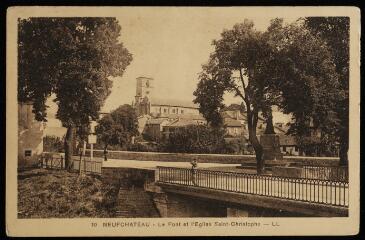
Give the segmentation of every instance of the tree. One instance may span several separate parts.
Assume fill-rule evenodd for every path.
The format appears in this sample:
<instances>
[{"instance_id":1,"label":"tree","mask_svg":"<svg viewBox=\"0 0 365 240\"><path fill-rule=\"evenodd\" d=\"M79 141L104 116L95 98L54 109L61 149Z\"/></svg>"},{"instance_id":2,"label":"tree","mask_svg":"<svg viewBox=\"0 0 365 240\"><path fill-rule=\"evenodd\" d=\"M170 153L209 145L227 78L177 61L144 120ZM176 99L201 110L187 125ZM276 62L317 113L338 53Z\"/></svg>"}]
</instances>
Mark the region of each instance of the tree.
<instances>
[{"instance_id":1,"label":"tree","mask_svg":"<svg viewBox=\"0 0 365 240\"><path fill-rule=\"evenodd\" d=\"M199 77L200 81L194 94L196 97L194 102L200 104L200 110L209 122L213 121L214 113L223 101L223 94L226 92L232 92L244 102L246 110L249 135L249 139L256 153L257 167L257 172L260 174L264 172L263 149L256 135L256 129L260 111L264 112L269 117L271 108L277 97L277 93L268 88L268 80L270 77L267 67L271 60L271 49L265 38L263 33L255 30L253 22L246 19L243 23L234 25L233 29L229 30L224 30L220 40L214 40L215 51L211 55L207 65L203 65L203 71ZM214 102L208 105L207 102Z\"/></svg>"},{"instance_id":2,"label":"tree","mask_svg":"<svg viewBox=\"0 0 365 240\"><path fill-rule=\"evenodd\" d=\"M349 69L349 29L350 21L349 17L309 17L305 19L305 24L308 29L323 39L330 48L335 65L337 74L339 75L340 87L338 90L337 102L334 106L336 114L339 120L339 124L337 126L336 139L340 144L340 149L339 153L340 159L340 165L348 165L348 156L347 156L349 144Z\"/></svg>"},{"instance_id":3,"label":"tree","mask_svg":"<svg viewBox=\"0 0 365 240\"><path fill-rule=\"evenodd\" d=\"M174 132L170 133L168 138L165 144L165 148L168 152L189 153L219 153L223 151L226 144L224 138L225 130L221 128L215 128L205 125L189 125L185 127L177 128Z\"/></svg>"},{"instance_id":4,"label":"tree","mask_svg":"<svg viewBox=\"0 0 365 240\"><path fill-rule=\"evenodd\" d=\"M105 151L109 145L118 145L123 146L127 144L131 141L131 137L138 135L138 124L137 115L134 108L129 105L125 104L117 108L117 109L106 115L98 121L98 125L96 127L96 133L99 139L104 145Z\"/></svg>"},{"instance_id":5,"label":"tree","mask_svg":"<svg viewBox=\"0 0 365 240\"><path fill-rule=\"evenodd\" d=\"M55 101L58 106L57 117L67 129L65 140L65 156L66 168L70 167L73 150L73 142L76 128L84 128L89 125L90 120L97 120L99 116L99 111L110 91L113 82L108 77L121 76L126 68L132 60L132 56L119 40L121 28L116 18L31 18L19 20L18 28L19 40L18 44L19 60L18 101L32 101L36 119L40 121L47 121L46 100L52 94L56 95Z\"/></svg>"},{"instance_id":6,"label":"tree","mask_svg":"<svg viewBox=\"0 0 365 240\"><path fill-rule=\"evenodd\" d=\"M286 113L292 113L295 120L291 127L291 131L299 135L307 134L309 130L307 123L313 120L316 126L325 129L329 133L336 121L332 116L331 107L334 102L338 85L337 77L328 47L323 41L304 28L302 22L297 22L287 25L283 25L283 19L273 19L265 32L256 31L252 22L247 20L241 24L237 24L230 30L224 30L220 40L213 41L216 50L211 54L208 64L203 66L203 72L199 75L200 81L197 90L193 93L196 97L195 102L202 105L207 97L214 98L217 103L208 105L212 108L219 106L223 98L224 92L232 92L244 102L246 106L247 122L250 141L255 151L257 164L257 173L260 174L264 172L263 148L257 138L256 129L260 111L266 121L266 133L273 133L272 106L277 105ZM212 109L199 108L208 119L211 115L203 112L214 112Z\"/></svg>"},{"instance_id":7,"label":"tree","mask_svg":"<svg viewBox=\"0 0 365 240\"><path fill-rule=\"evenodd\" d=\"M222 111L241 111L239 112L244 113L246 111L244 103L240 104L238 104L232 103L234 104L230 104L230 105L223 108Z\"/></svg>"},{"instance_id":8,"label":"tree","mask_svg":"<svg viewBox=\"0 0 365 240\"><path fill-rule=\"evenodd\" d=\"M339 77L336 71L336 65L333 59L331 50L327 43L320 37L309 30L301 20L289 25L283 25L282 20L276 19L272 23L268 30L269 42L274 46L276 46L274 55L275 63L275 75L276 81L272 82L272 87L281 92L281 100L279 104L284 113L291 113L294 120L291 125L288 133L294 135L308 146L318 146L315 148L321 148L321 146L330 144L330 142L334 143L334 137L338 128L339 119L335 113L334 108L337 104L337 100L339 96ZM313 136L320 130L320 135Z\"/></svg>"}]
</instances>

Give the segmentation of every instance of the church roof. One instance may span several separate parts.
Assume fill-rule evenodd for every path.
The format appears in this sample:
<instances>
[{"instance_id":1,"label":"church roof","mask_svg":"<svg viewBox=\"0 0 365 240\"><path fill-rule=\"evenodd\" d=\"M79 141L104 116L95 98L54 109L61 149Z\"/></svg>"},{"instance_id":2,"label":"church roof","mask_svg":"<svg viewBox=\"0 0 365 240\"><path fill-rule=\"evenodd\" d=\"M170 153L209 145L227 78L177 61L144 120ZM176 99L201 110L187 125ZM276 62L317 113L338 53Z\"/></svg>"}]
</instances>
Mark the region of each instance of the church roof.
<instances>
[{"instance_id":1,"label":"church roof","mask_svg":"<svg viewBox=\"0 0 365 240\"><path fill-rule=\"evenodd\" d=\"M192 101L181 100L171 99L167 99L151 98L150 103L151 101L151 105L171 106L178 107L196 108L198 108L198 105L193 103Z\"/></svg>"}]
</instances>

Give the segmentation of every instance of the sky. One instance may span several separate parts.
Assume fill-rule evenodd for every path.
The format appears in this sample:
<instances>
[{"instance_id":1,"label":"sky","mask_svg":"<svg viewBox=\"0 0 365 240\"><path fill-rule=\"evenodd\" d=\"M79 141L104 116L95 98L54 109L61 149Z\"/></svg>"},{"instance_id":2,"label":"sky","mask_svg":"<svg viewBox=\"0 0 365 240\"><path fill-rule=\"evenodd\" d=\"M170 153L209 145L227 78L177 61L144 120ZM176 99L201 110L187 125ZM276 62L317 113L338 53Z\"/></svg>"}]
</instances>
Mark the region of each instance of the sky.
<instances>
[{"instance_id":1,"label":"sky","mask_svg":"<svg viewBox=\"0 0 365 240\"><path fill-rule=\"evenodd\" d=\"M219 39L221 32L225 29L231 29L234 24L243 22L245 18L252 20L257 30L264 31L268 26L272 18L281 16L277 15L273 16L269 11L263 9L261 14L254 14L249 11L238 8L211 8L202 10L201 8L129 8L125 9L119 9L118 14L113 15L117 18L122 28L120 39L134 58L121 77L112 78L113 82L112 90L103 107L101 112L109 112L123 104L131 104L134 99L136 88L136 77L145 76L153 78L154 94L161 98L191 101L194 99L193 93L198 83L198 77L202 64L206 63L210 54L214 50L211 44L213 39ZM225 99L225 104L238 103L239 99L226 94ZM52 105L49 114L53 116L56 108ZM297 17L284 19L287 22L294 21Z\"/></svg>"}]
</instances>

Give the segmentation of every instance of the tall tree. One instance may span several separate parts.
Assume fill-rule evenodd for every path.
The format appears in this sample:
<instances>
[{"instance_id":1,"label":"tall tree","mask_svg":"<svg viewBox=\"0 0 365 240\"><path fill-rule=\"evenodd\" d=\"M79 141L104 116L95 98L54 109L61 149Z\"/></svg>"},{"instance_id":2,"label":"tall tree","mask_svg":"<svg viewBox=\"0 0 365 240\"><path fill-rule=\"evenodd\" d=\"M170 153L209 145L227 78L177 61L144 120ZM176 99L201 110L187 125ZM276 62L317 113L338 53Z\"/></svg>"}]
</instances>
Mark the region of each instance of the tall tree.
<instances>
[{"instance_id":1,"label":"tall tree","mask_svg":"<svg viewBox=\"0 0 365 240\"><path fill-rule=\"evenodd\" d=\"M30 18L19 20L18 27L19 72L18 97L19 101L32 101L36 120L47 121L46 106L46 100L53 92L56 96L55 102L58 106L57 117L67 129L65 140L65 152L66 168L70 167L73 150L72 144L76 128L89 125L90 120L97 120L99 116L99 111L110 91L113 82L108 77L121 75L132 60L132 56L119 40L121 29L116 18Z\"/></svg>"},{"instance_id":2,"label":"tall tree","mask_svg":"<svg viewBox=\"0 0 365 240\"><path fill-rule=\"evenodd\" d=\"M322 38L327 43L330 48L334 62L336 66L336 71L339 76L340 83L334 111L335 111L340 122L339 122L336 133L336 137L340 144L340 165L348 165L348 156L347 156L349 144L349 70L349 41L350 21L349 17L309 17L305 19L306 27L312 31L315 34Z\"/></svg>"},{"instance_id":3,"label":"tall tree","mask_svg":"<svg viewBox=\"0 0 365 240\"><path fill-rule=\"evenodd\" d=\"M293 121L288 132L297 136L309 145L320 145L324 143L334 142L334 137L339 126L339 120L334 111L339 95L340 84L335 62L333 60L331 49L326 42L319 36L308 30L301 19L296 22L288 25L284 25L282 20L276 18L268 29L269 43L275 46L274 51L275 71L273 71L276 80L270 85L281 92L280 108L286 113L292 113Z\"/></svg>"},{"instance_id":4,"label":"tall tree","mask_svg":"<svg viewBox=\"0 0 365 240\"><path fill-rule=\"evenodd\" d=\"M261 32L255 30L253 22L246 19L243 23L234 25L233 29L229 30L224 30L219 40L214 40L213 43L215 50L211 55L207 65L203 65L203 71L199 77L200 81L194 94L196 97L194 101L200 105L200 110L208 121L212 121L211 117L215 115L209 113L217 111L216 107L220 106L223 100L223 96L225 92L232 92L244 102L246 110L249 135L249 139L256 153L257 167L257 172L260 174L264 172L263 149L257 137L256 130L259 114L261 112L269 113L271 106L275 101L277 96L275 92L268 88L268 79L270 75L266 68L271 59L271 49L265 39L265 35ZM215 102L207 107L207 102Z\"/></svg>"},{"instance_id":5,"label":"tall tree","mask_svg":"<svg viewBox=\"0 0 365 240\"><path fill-rule=\"evenodd\" d=\"M131 141L131 136L138 136L138 124L137 115L134 108L132 106L125 104L110 113L106 115L98 121L98 125L96 127L96 133L99 139L104 145L105 151L109 145L118 145L123 146L127 144Z\"/></svg>"},{"instance_id":6,"label":"tall tree","mask_svg":"<svg viewBox=\"0 0 365 240\"><path fill-rule=\"evenodd\" d=\"M201 105L208 96L218 102L222 101L224 92L232 92L238 97L242 99L246 106L247 122L250 141L256 153L257 171L260 175L264 170L263 150L256 134L256 128L260 111L266 120L266 133L273 133L272 106L277 105L286 113L292 113L295 120L291 127L291 131L297 134L306 134L309 129L304 123L314 121L316 126L324 129L330 133L336 121L331 110L338 85L337 77L328 47L324 41L307 31L301 22L296 22L285 26L282 19L273 19L266 32L255 31L253 22L246 20L241 24L237 24L230 30L224 30L221 35L221 39L213 41L216 50L211 54L208 64L203 66L203 71L200 76L200 82L197 89L194 93L196 97L195 102ZM216 104L211 104L213 108L220 105ZM200 108L204 115L205 108ZM211 89L215 91L206 92Z\"/></svg>"}]
</instances>

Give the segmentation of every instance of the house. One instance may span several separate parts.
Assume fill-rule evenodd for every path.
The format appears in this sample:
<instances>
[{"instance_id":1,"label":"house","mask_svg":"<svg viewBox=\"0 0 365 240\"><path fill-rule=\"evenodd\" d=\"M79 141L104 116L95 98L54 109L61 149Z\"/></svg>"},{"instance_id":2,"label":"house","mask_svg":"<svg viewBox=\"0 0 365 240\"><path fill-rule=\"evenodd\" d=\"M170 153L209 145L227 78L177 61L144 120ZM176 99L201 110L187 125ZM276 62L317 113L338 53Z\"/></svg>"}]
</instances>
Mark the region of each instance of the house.
<instances>
[{"instance_id":1,"label":"house","mask_svg":"<svg viewBox=\"0 0 365 240\"><path fill-rule=\"evenodd\" d=\"M227 137L239 138L242 136L244 137L246 142L247 142L245 150L249 152L253 152L252 146L249 142L249 137L247 123L247 118L244 112L240 111L239 105L236 104L235 106L231 106L221 111L221 115L225 126L227 130ZM275 133L279 136L280 146L281 152L284 154L299 155L299 150L296 142L295 137L286 135L287 129L288 131L288 126L282 122L274 123L274 129ZM265 120L262 116L259 116L256 129L257 138L260 139L260 136L264 134L266 129L266 125Z\"/></svg>"},{"instance_id":2,"label":"house","mask_svg":"<svg viewBox=\"0 0 365 240\"><path fill-rule=\"evenodd\" d=\"M239 120L227 118L226 117L223 121L223 123L226 129L226 132L227 136L236 137L243 136L245 132L246 128L245 129L246 125Z\"/></svg>"},{"instance_id":3,"label":"house","mask_svg":"<svg viewBox=\"0 0 365 240\"><path fill-rule=\"evenodd\" d=\"M279 137L280 144L280 148L281 152L285 155L293 155L298 156L299 154L299 148L298 148L296 140L294 136L292 136L280 134Z\"/></svg>"},{"instance_id":4,"label":"house","mask_svg":"<svg viewBox=\"0 0 365 240\"><path fill-rule=\"evenodd\" d=\"M162 99L158 98L153 95L153 78L145 77L138 77L136 83L136 93L134 103L131 104L136 110L138 117L139 132L149 139L155 141L160 141L164 136L168 136L170 131L174 131L174 129L192 124L203 124L207 122L199 112L198 106L191 101L187 101L172 99Z\"/></svg>"},{"instance_id":5,"label":"house","mask_svg":"<svg viewBox=\"0 0 365 240\"><path fill-rule=\"evenodd\" d=\"M184 118L180 118L175 120L170 122L170 123L163 127L163 135L164 139L168 139L170 134L174 132L178 129L193 125L202 125L206 124L206 121L201 120L197 119L190 119Z\"/></svg>"},{"instance_id":6,"label":"house","mask_svg":"<svg viewBox=\"0 0 365 240\"><path fill-rule=\"evenodd\" d=\"M18 168L27 167L37 165L39 158L43 152L43 143L44 127L44 123L39 121L35 120L35 116L33 112L33 106L31 102L26 102L22 103L18 103Z\"/></svg>"},{"instance_id":7,"label":"house","mask_svg":"<svg viewBox=\"0 0 365 240\"><path fill-rule=\"evenodd\" d=\"M147 120L145 127L143 131L143 134L149 138L154 141L160 141L162 137L163 127L169 124L170 122L168 119L164 118L159 118L153 119L154 118Z\"/></svg>"}]
</instances>

